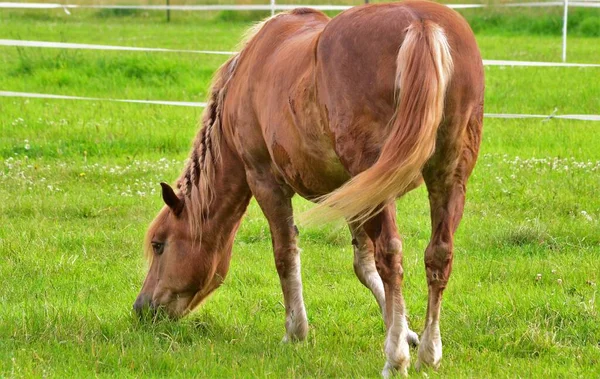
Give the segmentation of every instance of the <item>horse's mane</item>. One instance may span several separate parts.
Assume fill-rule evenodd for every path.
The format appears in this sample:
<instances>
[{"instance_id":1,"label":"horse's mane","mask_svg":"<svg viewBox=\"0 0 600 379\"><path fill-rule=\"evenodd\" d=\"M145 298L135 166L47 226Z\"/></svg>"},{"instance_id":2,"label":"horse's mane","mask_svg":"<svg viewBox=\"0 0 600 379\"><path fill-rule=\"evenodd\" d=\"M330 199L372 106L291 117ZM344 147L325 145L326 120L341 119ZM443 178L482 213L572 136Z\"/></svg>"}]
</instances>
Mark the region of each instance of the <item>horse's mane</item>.
<instances>
[{"instance_id":1,"label":"horse's mane","mask_svg":"<svg viewBox=\"0 0 600 379\"><path fill-rule=\"evenodd\" d=\"M238 53L226 61L218 70L213 79L209 92L209 98L202 117L201 128L194 140L192 149L181 176L177 182L180 196L184 196L185 206L191 233L195 240L201 240L203 223L208 219L210 207L215 197L214 182L215 174L221 165L221 158L220 143L222 136L222 108L228 85L236 70L239 60L252 40L260 31L264 25L279 14L263 21L250 28L245 34Z\"/></svg>"},{"instance_id":2,"label":"horse's mane","mask_svg":"<svg viewBox=\"0 0 600 379\"><path fill-rule=\"evenodd\" d=\"M201 242L203 225L209 217L210 206L215 197L214 183L215 175L221 164L220 142L222 137L222 108L228 85L236 70L240 58L244 53L252 40L269 21L288 12L283 12L269 18L248 29L243 38L239 48L239 52L225 62L217 71L213 78L209 92L209 98L201 120L201 128L194 140L192 148L183 171L176 184L180 196L184 201L190 233L194 241ZM151 224L148 230L144 248L146 256L150 262L153 255L150 239L158 225L165 221L166 212L164 208Z\"/></svg>"},{"instance_id":3,"label":"horse's mane","mask_svg":"<svg viewBox=\"0 0 600 379\"><path fill-rule=\"evenodd\" d=\"M181 196L183 196L191 234L201 240L202 224L208 218L210 206L214 198L214 182L215 174L221 165L220 141L222 133L222 106L227 84L235 67L237 60L237 55L230 59L219 69L212 82L209 93L209 99L201 120L201 128L193 142L191 151L181 175L177 182L177 187Z\"/></svg>"}]
</instances>

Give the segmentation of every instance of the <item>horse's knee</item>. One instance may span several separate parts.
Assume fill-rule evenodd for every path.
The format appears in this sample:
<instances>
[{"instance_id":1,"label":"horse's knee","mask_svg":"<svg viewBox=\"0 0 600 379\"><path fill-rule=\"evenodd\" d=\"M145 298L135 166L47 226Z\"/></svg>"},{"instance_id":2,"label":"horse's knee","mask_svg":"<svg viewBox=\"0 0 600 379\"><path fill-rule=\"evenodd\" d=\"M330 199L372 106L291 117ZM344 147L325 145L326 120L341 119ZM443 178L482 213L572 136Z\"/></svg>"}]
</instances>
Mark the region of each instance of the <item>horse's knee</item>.
<instances>
[{"instance_id":1,"label":"horse's knee","mask_svg":"<svg viewBox=\"0 0 600 379\"><path fill-rule=\"evenodd\" d=\"M428 282L430 285L435 284L442 287L445 287L448 281L451 272L453 255L453 251L452 244L448 243L441 242L437 243L431 243L427 248L425 254L425 263Z\"/></svg>"}]
</instances>

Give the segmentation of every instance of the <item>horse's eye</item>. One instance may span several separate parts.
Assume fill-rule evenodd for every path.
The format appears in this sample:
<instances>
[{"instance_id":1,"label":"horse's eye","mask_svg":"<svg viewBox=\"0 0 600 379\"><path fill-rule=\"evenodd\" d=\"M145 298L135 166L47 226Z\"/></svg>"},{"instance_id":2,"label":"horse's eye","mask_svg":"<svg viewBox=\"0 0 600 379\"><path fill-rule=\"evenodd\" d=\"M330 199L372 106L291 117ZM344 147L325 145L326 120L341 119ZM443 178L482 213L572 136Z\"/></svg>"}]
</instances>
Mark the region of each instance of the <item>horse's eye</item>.
<instances>
[{"instance_id":1,"label":"horse's eye","mask_svg":"<svg viewBox=\"0 0 600 379\"><path fill-rule=\"evenodd\" d=\"M158 242L153 242L151 243L154 253L158 255L162 254L164 249L164 243Z\"/></svg>"}]
</instances>

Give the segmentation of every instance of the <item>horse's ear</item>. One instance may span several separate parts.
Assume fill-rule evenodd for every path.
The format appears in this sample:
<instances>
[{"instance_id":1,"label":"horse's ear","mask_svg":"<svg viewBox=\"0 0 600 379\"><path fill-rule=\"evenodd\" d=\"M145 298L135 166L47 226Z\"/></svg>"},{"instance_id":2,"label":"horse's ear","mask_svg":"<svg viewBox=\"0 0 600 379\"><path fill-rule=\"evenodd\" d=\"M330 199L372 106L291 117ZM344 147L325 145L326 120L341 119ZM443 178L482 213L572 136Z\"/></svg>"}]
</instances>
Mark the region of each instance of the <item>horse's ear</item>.
<instances>
[{"instance_id":1,"label":"horse's ear","mask_svg":"<svg viewBox=\"0 0 600 379\"><path fill-rule=\"evenodd\" d=\"M163 182L160 183L162 190L162 196L165 204L171 208L175 215L179 215L183 209L184 201L177 196L171 186Z\"/></svg>"}]
</instances>

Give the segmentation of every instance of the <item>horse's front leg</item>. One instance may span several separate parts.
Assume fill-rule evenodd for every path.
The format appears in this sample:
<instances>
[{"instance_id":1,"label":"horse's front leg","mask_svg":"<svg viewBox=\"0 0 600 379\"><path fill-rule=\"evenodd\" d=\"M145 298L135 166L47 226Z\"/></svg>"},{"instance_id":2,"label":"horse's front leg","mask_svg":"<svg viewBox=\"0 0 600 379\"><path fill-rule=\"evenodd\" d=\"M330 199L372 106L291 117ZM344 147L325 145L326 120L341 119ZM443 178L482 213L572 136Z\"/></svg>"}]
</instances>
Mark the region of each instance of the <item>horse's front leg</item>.
<instances>
[{"instance_id":1,"label":"horse's front leg","mask_svg":"<svg viewBox=\"0 0 600 379\"><path fill-rule=\"evenodd\" d=\"M293 192L290 188L280 184L270 175L260 175L248 173L248 181L251 189L269 224L271 233L276 266L280 280L283 294L286 314L286 332L283 342L305 340L308 330L308 325L302 290L300 251L297 245L298 232L293 220L293 211L291 203Z\"/></svg>"}]
</instances>

